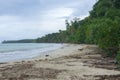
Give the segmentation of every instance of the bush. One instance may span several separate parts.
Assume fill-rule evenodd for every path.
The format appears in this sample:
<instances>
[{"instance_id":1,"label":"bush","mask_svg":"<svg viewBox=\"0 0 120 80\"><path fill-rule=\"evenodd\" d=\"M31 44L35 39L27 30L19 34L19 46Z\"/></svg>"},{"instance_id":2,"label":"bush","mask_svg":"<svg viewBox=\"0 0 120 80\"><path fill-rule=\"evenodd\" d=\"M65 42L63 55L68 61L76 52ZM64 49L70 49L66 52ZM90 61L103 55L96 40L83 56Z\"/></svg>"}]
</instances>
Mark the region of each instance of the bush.
<instances>
[{"instance_id":1,"label":"bush","mask_svg":"<svg viewBox=\"0 0 120 80\"><path fill-rule=\"evenodd\" d=\"M119 49L119 50L116 57L117 62L120 66L120 48ZM120 44L119 46L120 47Z\"/></svg>"},{"instance_id":2,"label":"bush","mask_svg":"<svg viewBox=\"0 0 120 80\"><path fill-rule=\"evenodd\" d=\"M120 71L120 52L119 50L116 57L117 65L118 63L117 67Z\"/></svg>"},{"instance_id":3,"label":"bush","mask_svg":"<svg viewBox=\"0 0 120 80\"><path fill-rule=\"evenodd\" d=\"M108 56L114 56L112 57L116 56L116 52L117 53L119 49L118 50L119 45L117 44L119 44L120 32L120 27L118 23L119 22L114 21L107 19L109 20L106 20L102 23L99 25L102 27L99 27L100 31L98 32L101 33L97 36L99 36L98 41L98 45L105 50L106 50L107 53L108 51Z\"/></svg>"}]
</instances>

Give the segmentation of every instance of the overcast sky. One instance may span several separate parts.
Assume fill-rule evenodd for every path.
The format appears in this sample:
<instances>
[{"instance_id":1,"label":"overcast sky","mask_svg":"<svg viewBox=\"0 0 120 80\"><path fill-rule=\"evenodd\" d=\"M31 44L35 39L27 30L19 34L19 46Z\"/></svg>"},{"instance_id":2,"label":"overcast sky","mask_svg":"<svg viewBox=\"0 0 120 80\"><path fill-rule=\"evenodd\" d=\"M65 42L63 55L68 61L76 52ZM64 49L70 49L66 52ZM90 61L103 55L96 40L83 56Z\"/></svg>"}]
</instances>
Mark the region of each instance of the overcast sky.
<instances>
[{"instance_id":1,"label":"overcast sky","mask_svg":"<svg viewBox=\"0 0 120 80\"><path fill-rule=\"evenodd\" d=\"M66 29L65 24L65 20L67 19L69 20L75 17L79 17L82 19L87 16L89 15L89 11L91 10L93 5L95 4L96 0L0 0L0 41L5 40L13 40L31 38L35 38L40 37L44 35L49 33L56 32L61 29L61 30L65 30Z\"/></svg>"}]
</instances>

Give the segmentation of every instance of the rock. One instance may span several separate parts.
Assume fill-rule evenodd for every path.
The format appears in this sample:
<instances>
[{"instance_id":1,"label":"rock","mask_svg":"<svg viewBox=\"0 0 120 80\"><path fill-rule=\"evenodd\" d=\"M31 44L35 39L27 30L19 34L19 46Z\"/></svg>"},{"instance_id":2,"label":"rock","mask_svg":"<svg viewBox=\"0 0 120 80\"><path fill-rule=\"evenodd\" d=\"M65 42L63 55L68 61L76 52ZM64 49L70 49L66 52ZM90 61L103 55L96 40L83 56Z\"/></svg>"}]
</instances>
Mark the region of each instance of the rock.
<instances>
[{"instance_id":1,"label":"rock","mask_svg":"<svg viewBox=\"0 0 120 80\"><path fill-rule=\"evenodd\" d=\"M83 49L82 47L81 49L77 49L80 51L84 50Z\"/></svg>"},{"instance_id":2,"label":"rock","mask_svg":"<svg viewBox=\"0 0 120 80\"><path fill-rule=\"evenodd\" d=\"M45 55L45 57L48 57L50 55Z\"/></svg>"}]
</instances>

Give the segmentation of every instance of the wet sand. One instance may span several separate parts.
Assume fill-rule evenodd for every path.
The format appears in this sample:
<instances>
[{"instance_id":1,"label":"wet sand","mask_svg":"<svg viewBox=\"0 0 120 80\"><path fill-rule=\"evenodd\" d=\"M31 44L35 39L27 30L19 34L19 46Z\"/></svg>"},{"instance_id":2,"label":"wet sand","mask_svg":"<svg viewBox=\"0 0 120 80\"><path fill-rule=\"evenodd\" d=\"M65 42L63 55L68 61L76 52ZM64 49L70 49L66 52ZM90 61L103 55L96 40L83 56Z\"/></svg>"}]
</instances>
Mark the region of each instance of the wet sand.
<instances>
[{"instance_id":1,"label":"wet sand","mask_svg":"<svg viewBox=\"0 0 120 80\"><path fill-rule=\"evenodd\" d=\"M12 62L4 63L0 63L0 80L120 80L120 71L118 71L116 67L115 61L114 59L104 58L99 54L103 52L96 46L94 45L88 45L80 44L82 45L72 44L68 44L61 48L56 50L47 52L45 56L43 57L41 57L39 56L29 60Z\"/></svg>"}]
</instances>

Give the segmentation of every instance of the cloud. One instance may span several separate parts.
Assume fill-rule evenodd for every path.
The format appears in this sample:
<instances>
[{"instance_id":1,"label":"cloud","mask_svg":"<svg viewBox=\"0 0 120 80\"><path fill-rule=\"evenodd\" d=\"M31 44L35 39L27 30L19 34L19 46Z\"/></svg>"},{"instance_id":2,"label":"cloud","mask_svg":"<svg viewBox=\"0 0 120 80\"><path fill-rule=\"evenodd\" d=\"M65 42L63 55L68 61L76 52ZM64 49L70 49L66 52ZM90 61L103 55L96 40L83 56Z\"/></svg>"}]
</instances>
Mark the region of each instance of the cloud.
<instances>
[{"instance_id":1,"label":"cloud","mask_svg":"<svg viewBox=\"0 0 120 80\"><path fill-rule=\"evenodd\" d=\"M51 15L51 18L49 15L49 20L43 19L45 20L30 21L32 20L28 21L24 21L24 20L22 21L19 17L15 16L1 16L0 19L1 24L0 25L0 32L1 30L0 35L1 40L5 39L4 40L8 39L6 40L11 39L9 40L13 39L17 39L30 38L36 38L44 35L49 33L56 32L60 29L65 30L64 21L64 19L58 19L54 20ZM46 17L48 16L47 14Z\"/></svg>"},{"instance_id":2,"label":"cloud","mask_svg":"<svg viewBox=\"0 0 120 80\"><path fill-rule=\"evenodd\" d=\"M72 15L73 11L73 9L69 8L63 8L59 7L61 8L57 8L47 11L46 15L49 17L49 16L55 18L68 17Z\"/></svg>"},{"instance_id":3,"label":"cloud","mask_svg":"<svg viewBox=\"0 0 120 80\"><path fill-rule=\"evenodd\" d=\"M96 1L97 0L63 0L65 1L59 0L0 0L0 41L5 40L17 39L34 38L40 37L44 35L49 33L56 32L60 29L65 30L65 20L68 19L70 20L74 18L75 17L79 17L82 19L87 16L89 15L89 11L91 10L93 5Z\"/></svg>"}]
</instances>

